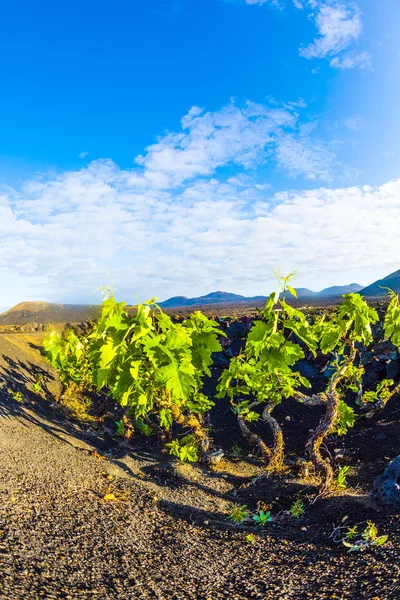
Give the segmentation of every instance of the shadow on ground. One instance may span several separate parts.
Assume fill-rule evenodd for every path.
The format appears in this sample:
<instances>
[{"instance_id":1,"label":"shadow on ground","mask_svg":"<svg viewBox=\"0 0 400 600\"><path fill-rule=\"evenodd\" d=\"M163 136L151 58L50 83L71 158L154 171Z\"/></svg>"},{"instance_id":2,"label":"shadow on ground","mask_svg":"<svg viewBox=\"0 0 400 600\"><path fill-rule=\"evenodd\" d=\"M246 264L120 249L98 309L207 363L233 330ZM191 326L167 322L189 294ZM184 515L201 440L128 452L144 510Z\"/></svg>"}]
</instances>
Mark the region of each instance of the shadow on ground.
<instances>
[{"instance_id":1,"label":"shadow on ground","mask_svg":"<svg viewBox=\"0 0 400 600\"><path fill-rule=\"evenodd\" d=\"M261 502L280 518L261 531L287 539L304 540L304 532L310 527L315 535L328 540L333 521L346 516L352 520L365 520L371 513L356 496L342 495L326 499L313 506L312 501L316 494L316 487L293 479L273 479L263 478L253 485L254 478L261 473L261 463L255 458L242 457L239 467L235 460L225 459L218 471L210 472L200 466L182 465L156 447L153 439L136 442L132 445L125 445L109 431L80 422L55 400L52 390L57 378L43 365L3 354L0 359L0 418L17 418L20 423L38 427L48 434L75 447L82 449L74 440L84 441L88 446L87 452L97 452L103 454L132 480L153 491L157 488L158 505L161 510L189 523L200 523L204 526L240 530L240 527L227 522L227 504L244 504L254 511ZM296 498L302 499L307 510L305 516L300 521L289 517L288 511ZM32 390L32 386L39 378L42 382L42 397ZM201 508L201 502L203 498L213 504L213 508ZM255 530L252 523L241 526L243 530Z\"/></svg>"}]
</instances>

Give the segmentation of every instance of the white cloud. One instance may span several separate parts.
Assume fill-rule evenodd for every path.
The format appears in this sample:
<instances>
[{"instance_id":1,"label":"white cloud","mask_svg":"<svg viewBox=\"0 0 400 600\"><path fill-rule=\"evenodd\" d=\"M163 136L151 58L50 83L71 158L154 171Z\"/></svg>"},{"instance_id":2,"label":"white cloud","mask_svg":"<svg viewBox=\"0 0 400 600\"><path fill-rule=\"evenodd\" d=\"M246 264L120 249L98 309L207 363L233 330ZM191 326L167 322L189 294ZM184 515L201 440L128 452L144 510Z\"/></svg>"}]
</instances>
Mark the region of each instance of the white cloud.
<instances>
[{"instance_id":1,"label":"white cloud","mask_svg":"<svg viewBox=\"0 0 400 600\"><path fill-rule=\"evenodd\" d=\"M346 128L347 128L353 131L359 131L363 124L362 119L356 116L353 116L346 118L343 122Z\"/></svg>"},{"instance_id":2,"label":"white cloud","mask_svg":"<svg viewBox=\"0 0 400 600\"><path fill-rule=\"evenodd\" d=\"M146 154L136 158L137 164L144 168L144 177L151 184L161 189L176 187L196 177L210 175L216 172L218 168L231 165L244 169L251 169L277 158L282 167L286 167L286 163L280 159L281 152L276 150L284 145L295 142L307 147L308 161L303 170L300 161L296 170L289 164L288 169L297 175L302 174L309 178L313 160L316 166L315 177L328 180L328 172L334 163L332 154L331 166L328 162L328 154L312 136L303 139L299 130L301 122L300 110L307 106L301 99L297 102L282 105L264 105L248 102L241 108L232 103L218 111L205 113L200 107L193 107L182 120L182 131L178 133L167 133L154 144L146 148ZM321 152L325 166L323 170L319 167ZM315 143L315 151L311 148Z\"/></svg>"},{"instance_id":3,"label":"white cloud","mask_svg":"<svg viewBox=\"0 0 400 600\"><path fill-rule=\"evenodd\" d=\"M283 0L245 0L246 4L251 5L262 5L267 3L274 7L283 8L284 4L283 5Z\"/></svg>"},{"instance_id":4,"label":"white cloud","mask_svg":"<svg viewBox=\"0 0 400 600\"><path fill-rule=\"evenodd\" d=\"M319 188L312 191L279 193L271 196L251 179L222 182L212 178L196 180L176 195L148 188L144 194L129 185L130 173L119 169L109 161L99 161L80 171L72 172L46 183L30 202L37 203L35 217L32 208L24 215L27 201L24 194L2 197L0 271L19 277L25 296L20 300L36 297L58 300L82 294L87 298L90 292L107 281L110 272L120 297L132 301L136 292L142 299L154 293L164 298L177 293L194 294L220 288L245 293L267 293L273 285L271 273L278 265L285 271L300 267L303 282L317 288L334 281L343 283L361 277L367 282L378 272L384 274L397 259L400 249L397 223L400 213L400 180L375 187L354 187L341 189ZM1 304L11 304L3 286ZM56 213L48 210L48 201L59 208Z\"/></svg>"},{"instance_id":5,"label":"white cloud","mask_svg":"<svg viewBox=\"0 0 400 600\"><path fill-rule=\"evenodd\" d=\"M367 69L371 67L371 55L367 52L362 52L360 53L355 53L347 54L341 57L335 57L330 60L330 66L337 69L342 70L347 70L352 69L357 67L361 69Z\"/></svg>"},{"instance_id":6,"label":"white cloud","mask_svg":"<svg viewBox=\"0 0 400 600\"><path fill-rule=\"evenodd\" d=\"M313 14L319 35L312 43L300 50L300 55L307 59L332 57L349 47L350 44L358 40L362 32L361 12L357 6L350 2L331 0L333 1L314 2L310 3L311 6L315 5L315 13Z\"/></svg>"},{"instance_id":7,"label":"white cloud","mask_svg":"<svg viewBox=\"0 0 400 600\"><path fill-rule=\"evenodd\" d=\"M329 177L336 164L336 157L319 142L311 125L303 125L299 112L304 104L300 101L283 107L248 103L241 109L232 104L216 112L207 112L195 107L182 120L183 131L166 134L148 148L133 169L121 169L110 160L95 160L79 170L27 181L19 192L8 187L0 190L0 274L2 285L0 304L6 306L25 299L78 300L94 301L89 292L108 282L110 273L120 297L132 302L137 292L142 300L154 294L164 298L176 294L194 295L220 288L250 294L269 292L273 284L270 274L279 265L284 271L300 267L303 279L297 284L320 287L333 282L344 283L358 278L349 269L351 264L354 272L384 275L399 254L400 180L377 187L355 187L344 189L320 188L310 191L273 194L265 178L258 178L254 168L269 160L294 176L299 173L309 179Z\"/></svg>"},{"instance_id":8,"label":"white cloud","mask_svg":"<svg viewBox=\"0 0 400 600\"><path fill-rule=\"evenodd\" d=\"M323 179L328 181L332 179L332 169L336 159L334 154L328 150L320 143L313 142L307 137L296 137L288 135L280 140L277 149L277 162L279 166L287 170L291 176L297 176L300 172L309 180Z\"/></svg>"},{"instance_id":9,"label":"white cloud","mask_svg":"<svg viewBox=\"0 0 400 600\"><path fill-rule=\"evenodd\" d=\"M331 67L343 70L355 68L368 68L371 62L371 58L368 52L350 53L341 57L341 53L345 51L360 39L363 30L362 13L355 0L292 0L293 7L306 11L310 19L314 21L319 35L310 43L299 48L299 55L307 59L328 59ZM278 6L283 9L288 2L277 0L244 0L247 5L261 5L266 4Z\"/></svg>"},{"instance_id":10,"label":"white cloud","mask_svg":"<svg viewBox=\"0 0 400 600\"><path fill-rule=\"evenodd\" d=\"M82 160L83 159L90 153L86 151L84 151L80 153L79 156Z\"/></svg>"}]
</instances>

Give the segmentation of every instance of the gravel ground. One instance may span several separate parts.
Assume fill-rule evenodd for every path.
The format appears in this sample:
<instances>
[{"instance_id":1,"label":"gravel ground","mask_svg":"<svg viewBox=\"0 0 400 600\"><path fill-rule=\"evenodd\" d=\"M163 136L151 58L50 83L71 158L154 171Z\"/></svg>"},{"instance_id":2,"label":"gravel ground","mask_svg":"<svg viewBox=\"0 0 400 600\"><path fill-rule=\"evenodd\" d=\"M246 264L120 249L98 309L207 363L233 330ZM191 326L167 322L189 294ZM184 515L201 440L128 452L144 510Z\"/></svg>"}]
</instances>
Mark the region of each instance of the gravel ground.
<instances>
[{"instance_id":1,"label":"gravel ground","mask_svg":"<svg viewBox=\"0 0 400 600\"><path fill-rule=\"evenodd\" d=\"M19 402L4 390L0 394L0 599L119 599L202 600L237 599L351 599L386 600L400 598L400 523L397 517L375 519L381 533L389 533L389 541L385 546L360 554L349 555L329 539L329 531L346 513L361 521L369 516L361 503L349 500L338 506L336 515L318 508L300 523L285 523L256 534L253 545L245 541L248 531L227 526L225 513L234 494L235 477L206 475L200 468L176 465L143 451L128 457L103 458L56 406L45 411L28 397ZM29 373L21 369L21 382L29 379Z\"/></svg>"}]
</instances>

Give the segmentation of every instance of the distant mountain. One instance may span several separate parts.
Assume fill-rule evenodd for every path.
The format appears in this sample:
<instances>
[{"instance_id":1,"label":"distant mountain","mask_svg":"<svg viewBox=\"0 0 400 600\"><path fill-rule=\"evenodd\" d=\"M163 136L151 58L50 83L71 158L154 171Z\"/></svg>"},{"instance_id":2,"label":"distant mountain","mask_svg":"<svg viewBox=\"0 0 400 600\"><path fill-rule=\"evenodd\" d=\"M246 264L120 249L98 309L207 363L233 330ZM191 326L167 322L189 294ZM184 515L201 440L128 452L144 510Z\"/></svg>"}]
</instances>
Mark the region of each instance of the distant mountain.
<instances>
[{"instance_id":1,"label":"distant mountain","mask_svg":"<svg viewBox=\"0 0 400 600\"><path fill-rule=\"evenodd\" d=\"M395 293L400 293L400 270L395 272L390 274L384 278L375 282L368 286L362 289L360 293L364 296L369 297L378 297L386 295L387 290L381 288L388 288L392 289Z\"/></svg>"},{"instance_id":2,"label":"distant mountain","mask_svg":"<svg viewBox=\"0 0 400 600\"><path fill-rule=\"evenodd\" d=\"M101 305L79 305L59 304L40 302L23 302L1 314L0 315L0 326L7 325L23 325L34 322L41 323L52 323L79 322L96 318L100 315L101 309Z\"/></svg>"},{"instance_id":3,"label":"distant mountain","mask_svg":"<svg viewBox=\"0 0 400 600\"><path fill-rule=\"evenodd\" d=\"M227 292L217 291L206 295L194 298L188 298L184 296L179 296L173 297L159 304L161 308L175 308L197 306L214 305L212 304L266 302L269 296L260 296L248 297ZM355 283L343 286L335 286L321 290L320 292L315 292L306 288L296 288L297 296L300 299L323 299L327 299L340 297L344 294L352 292L357 292L361 290L362 286Z\"/></svg>"},{"instance_id":4,"label":"distant mountain","mask_svg":"<svg viewBox=\"0 0 400 600\"><path fill-rule=\"evenodd\" d=\"M28 323L49 323L53 324L70 322L76 323L97 318L101 312L101 305L75 304L60 304L40 302L23 302L0 314L0 326L17 325L24 325ZM216 291L200 297L190 298L183 296L176 296L158 304L162 309L227 304L248 304L261 305L267 301L268 297L260 295L251 297L220 291ZM315 292L306 288L296 288L297 295L300 300L324 300L337 298L346 293L362 291L367 296L381 295L385 292L379 289L379 284L390 287L396 291L400 291L400 270L371 286L365 288L355 283L344 286L335 286ZM374 288L372 293L368 293L369 288Z\"/></svg>"},{"instance_id":5,"label":"distant mountain","mask_svg":"<svg viewBox=\"0 0 400 600\"><path fill-rule=\"evenodd\" d=\"M201 297L190 298L183 296L179 296L173 297L163 302L159 302L159 306L162 308L170 308L192 306L197 305L201 305L229 303L242 302L249 299L244 296L220 291L216 291Z\"/></svg>"},{"instance_id":6,"label":"distant mountain","mask_svg":"<svg viewBox=\"0 0 400 600\"><path fill-rule=\"evenodd\" d=\"M356 283L352 283L344 286L332 286L324 289L316 293L318 297L323 298L330 298L339 297L344 294L353 293L357 293L364 287Z\"/></svg>"},{"instance_id":7,"label":"distant mountain","mask_svg":"<svg viewBox=\"0 0 400 600\"><path fill-rule=\"evenodd\" d=\"M306 288L295 288L298 300L299 299L310 298L314 298L318 296L318 292L315 292ZM292 297L292 296L289 292L288 294L288 298Z\"/></svg>"}]
</instances>

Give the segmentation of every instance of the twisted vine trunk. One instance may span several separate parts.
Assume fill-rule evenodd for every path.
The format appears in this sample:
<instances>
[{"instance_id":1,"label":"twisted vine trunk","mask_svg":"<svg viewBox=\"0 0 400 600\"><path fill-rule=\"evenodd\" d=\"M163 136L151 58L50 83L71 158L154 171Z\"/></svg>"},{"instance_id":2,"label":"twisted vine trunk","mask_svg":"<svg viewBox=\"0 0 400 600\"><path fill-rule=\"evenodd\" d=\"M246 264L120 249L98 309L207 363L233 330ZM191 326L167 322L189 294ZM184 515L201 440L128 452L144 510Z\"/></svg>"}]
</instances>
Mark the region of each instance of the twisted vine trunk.
<instances>
[{"instance_id":1,"label":"twisted vine trunk","mask_svg":"<svg viewBox=\"0 0 400 600\"><path fill-rule=\"evenodd\" d=\"M339 407L340 397L335 391L326 393L326 411L323 417L307 443L310 459L317 470L323 473L324 479L323 488L327 489L331 486L333 479L333 470L329 460L323 458L320 449L321 445L331 429L337 418Z\"/></svg>"},{"instance_id":2,"label":"twisted vine trunk","mask_svg":"<svg viewBox=\"0 0 400 600\"><path fill-rule=\"evenodd\" d=\"M282 469L284 460L284 441L282 431L278 423L271 414L274 407L274 404L269 404L263 409L262 418L270 427L273 435L273 445L272 449L269 448L260 436L250 430L247 425L242 414L238 414L238 422L243 435L246 437L250 445L257 447L261 454L262 459L266 466L266 471L269 473L276 472Z\"/></svg>"},{"instance_id":3,"label":"twisted vine trunk","mask_svg":"<svg viewBox=\"0 0 400 600\"><path fill-rule=\"evenodd\" d=\"M144 423L150 426L157 435L158 440L160 443L164 445L170 438L170 434L165 429L155 422L148 418L146 418L145 420L144 418Z\"/></svg>"},{"instance_id":4,"label":"twisted vine trunk","mask_svg":"<svg viewBox=\"0 0 400 600\"><path fill-rule=\"evenodd\" d=\"M271 415L274 405L269 403L263 410L262 419L270 426L273 436L273 447L270 453L270 458L267 470L271 472L275 472L282 469L284 461L284 442L282 430L275 418Z\"/></svg>"},{"instance_id":5,"label":"twisted vine trunk","mask_svg":"<svg viewBox=\"0 0 400 600\"><path fill-rule=\"evenodd\" d=\"M200 414L196 415L192 413L188 415L184 415L178 406L174 405L172 408L173 417L176 422L184 427L188 427L191 428L199 445L200 451L201 462L209 463L210 461L211 450L213 446L211 438L208 436L207 429L204 423L203 417Z\"/></svg>"},{"instance_id":6,"label":"twisted vine trunk","mask_svg":"<svg viewBox=\"0 0 400 600\"><path fill-rule=\"evenodd\" d=\"M344 361L342 365L337 372L332 378L328 390L325 395L326 399L326 411L319 424L312 434L307 444L307 448L309 453L310 458L316 470L322 473L324 478L322 485L322 491L329 489L333 481L333 470L328 458L324 459L320 450L322 443L333 428L338 416L340 396L336 390L339 383L345 374L349 366L354 362L357 351L353 343L351 343L349 356Z\"/></svg>"},{"instance_id":7,"label":"twisted vine trunk","mask_svg":"<svg viewBox=\"0 0 400 600\"><path fill-rule=\"evenodd\" d=\"M270 450L260 436L254 433L248 428L243 416L242 414L237 414L239 426L244 436L248 441L251 446L256 446L259 450L261 454L263 462L267 465L269 464L271 455L271 451Z\"/></svg>"}]
</instances>

